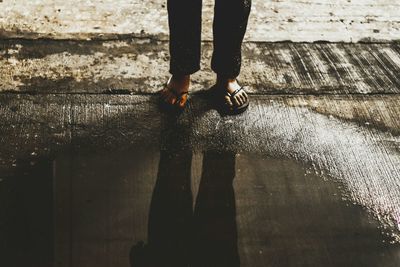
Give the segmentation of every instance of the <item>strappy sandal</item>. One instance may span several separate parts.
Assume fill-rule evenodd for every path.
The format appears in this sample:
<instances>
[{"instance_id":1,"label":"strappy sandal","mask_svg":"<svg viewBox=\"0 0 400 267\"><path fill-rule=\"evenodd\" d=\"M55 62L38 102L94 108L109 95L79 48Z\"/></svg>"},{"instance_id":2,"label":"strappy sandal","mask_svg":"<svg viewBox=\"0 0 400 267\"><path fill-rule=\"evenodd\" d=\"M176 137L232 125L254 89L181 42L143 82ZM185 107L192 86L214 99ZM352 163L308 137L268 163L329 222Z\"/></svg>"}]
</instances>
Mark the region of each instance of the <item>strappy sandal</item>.
<instances>
[{"instance_id":1,"label":"strappy sandal","mask_svg":"<svg viewBox=\"0 0 400 267\"><path fill-rule=\"evenodd\" d=\"M182 98L184 95L188 95L189 92L187 91L177 93L173 88L169 87L168 86L169 83L172 77L172 75L165 84L163 89L159 92L161 93L165 89L172 93L176 96L176 102L173 104L167 103L162 95L161 97L160 95L160 103L161 107L167 110L178 111L182 111L186 106L186 104L188 100L188 97L187 99L184 106L182 108L179 104L182 99Z\"/></svg>"},{"instance_id":2,"label":"strappy sandal","mask_svg":"<svg viewBox=\"0 0 400 267\"><path fill-rule=\"evenodd\" d=\"M247 96L245 102L239 106L237 106L234 104L231 108L226 102L224 97L224 101L231 114L238 114L243 112L248 108L249 104L249 97ZM240 88L236 89L233 93L229 93L229 92L225 90L225 95L229 96L229 99L230 97L232 103L234 103L234 100L235 95L239 93L239 92L243 90L244 92L244 88L242 85Z\"/></svg>"},{"instance_id":3,"label":"strappy sandal","mask_svg":"<svg viewBox=\"0 0 400 267\"><path fill-rule=\"evenodd\" d=\"M239 114L243 112L248 108L249 104L249 96L247 96L246 101L246 102L239 106L237 106L233 103L235 103L234 99L235 95L239 93L240 91L244 90L244 86L242 86L234 91L233 93L230 93L225 89L220 88L216 86L214 88L210 89L211 91L211 95L214 99L213 103L214 102L219 110L223 113L229 115L234 115ZM227 102L224 96L228 96L233 104L233 106L230 106Z\"/></svg>"}]
</instances>

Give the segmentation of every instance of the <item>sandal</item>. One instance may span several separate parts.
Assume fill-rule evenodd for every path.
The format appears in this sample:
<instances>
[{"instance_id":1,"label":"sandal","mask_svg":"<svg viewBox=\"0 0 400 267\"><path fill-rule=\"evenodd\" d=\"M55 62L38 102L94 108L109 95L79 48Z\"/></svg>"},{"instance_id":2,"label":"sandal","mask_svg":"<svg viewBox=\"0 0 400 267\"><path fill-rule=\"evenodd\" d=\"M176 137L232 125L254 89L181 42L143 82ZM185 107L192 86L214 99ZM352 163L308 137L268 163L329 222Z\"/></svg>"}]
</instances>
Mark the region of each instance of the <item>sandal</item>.
<instances>
[{"instance_id":1,"label":"sandal","mask_svg":"<svg viewBox=\"0 0 400 267\"><path fill-rule=\"evenodd\" d=\"M172 93L176 96L176 102L173 104L168 103L164 100L163 96L160 96L160 103L163 108L170 110L178 111L182 111L186 106L186 104L188 100L188 97L183 107L182 108L179 104L182 99L182 98L184 95L188 95L189 92L188 91L180 92L181 93L176 92L173 88L169 87L168 86L169 83L172 77L172 75L165 84L164 87L165 88L161 90L160 93L165 89Z\"/></svg>"},{"instance_id":2,"label":"sandal","mask_svg":"<svg viewBox=\"0 0 400 267\"><path fill-rule=\"evenodd\" d=\"M233 104L233 106L229 106L228 102L226 101L225 96L228 96L231 100L232 103L235 103L234 99L235 95L239 93L240 91L244 90L244 86L242 86L234 91L233 93L229 93L227 90L219 88L220 87L215 86L211 91L213 91L212 97L214 98L214 102L219 110L223 113L229 115L235 115L239 114L243 112L248 108L249 104L249 96L247 96L246 101L246 102L239 106Z\"/></svg>"}]
</instances>

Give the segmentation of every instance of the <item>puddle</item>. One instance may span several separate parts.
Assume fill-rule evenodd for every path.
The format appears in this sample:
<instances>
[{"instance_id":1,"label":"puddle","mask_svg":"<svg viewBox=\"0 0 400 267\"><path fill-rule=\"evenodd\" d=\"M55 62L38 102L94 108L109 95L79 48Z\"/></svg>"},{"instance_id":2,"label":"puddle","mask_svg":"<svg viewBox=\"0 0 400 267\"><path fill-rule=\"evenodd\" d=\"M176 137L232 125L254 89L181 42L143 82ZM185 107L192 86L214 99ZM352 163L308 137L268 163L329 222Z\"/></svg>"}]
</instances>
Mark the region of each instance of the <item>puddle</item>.
<instances>
[{"instance_id":1,"label":"puddle","mask_svg":"<svg viewBox=\"0 0 400 267\"><path fill-rule=\"evenodd\" d=\"M38 159L35 163L18 161L18 171L14 176L5 178L0 182L1 254L0 261L2 266L49 266L97 266L147 266L146 261L155 266L240 266L244 267L289 266L400 266L400 244L391 244L390 238L382 234L379 222L362 208L342 199L343 195L338 183L325 179L297 161L251 153L239 153L212 150L204 151L180 150L176 143L166 143L162 149L137 147L123 151L95 152L70 150L51 158Z\"/></svg>"}]
</instances>

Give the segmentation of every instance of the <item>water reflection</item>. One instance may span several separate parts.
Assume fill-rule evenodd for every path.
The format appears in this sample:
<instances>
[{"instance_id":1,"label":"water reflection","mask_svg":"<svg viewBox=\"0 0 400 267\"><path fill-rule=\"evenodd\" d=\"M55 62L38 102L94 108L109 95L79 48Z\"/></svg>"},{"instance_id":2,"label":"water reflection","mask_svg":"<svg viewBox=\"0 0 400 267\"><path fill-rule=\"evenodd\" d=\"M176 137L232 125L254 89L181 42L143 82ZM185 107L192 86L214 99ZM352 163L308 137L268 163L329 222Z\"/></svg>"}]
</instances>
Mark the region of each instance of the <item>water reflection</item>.
<instances>
[{"instance_id":1,"label":"water reflection","mask_svg":"<svg viewBox=\"0 0 400 267\"><path fill-rule=\"evenodd\" d=\"M55 155L55 159L45 158L18 160L15 174L0 173L0 266L15 267L77 267L150 266L154 267L173 266L239 266L248 267L283 266L373 266L398 267L400 260L400 245L388 243L391 239L383 237L379 229L379 222L370 217L362 208L342 200L342 192L334 182L323 179L300 163L290 159L279 158L247 152L237 155L233 152L211 150L204 148L204 152L192 151L189 145L187 128L181 126L178 120L168 118L164 122L161 147L140 145L111 151L72 149ZM200 184L195 202L192 197L196 191L190 184ZM145 245L139 241L147 240ZM234 180L235 192L232 185Z\"/></svg>"},{"instance_id":2,"label":"water reflection","mask_svg":"<svg viewBox=\"0 0 400 267\"><path fill-rule=\"evenodd\" d=\"M231 267L240 266L237 239L236 210L233 183L235 175L235 153L227 151L204 151L203 156L202 173L197 196L193 210L193 197L191 187L191 176L192 150L184 145L185 137L185 130L180 128L179 123L170 118L169 125L166 129L174 129L174 131L166 130L162 132L164 142L161 149L157 178L153 193L150 207L148 227L148 244L144 245L140 243L133 247L131 251L131 267L160 267L167 266L182 267L192 266L196 267L206 266Z\"/></svg>"},{"instance_id":3,"label":"water reflection","mask_svg":"<svg viewBox=\"0 0 400 267\"><path fill-rule=\"evenodd\" d=\"M235 176L235 154L231 152L226 152L220 153L212 151L204 152L202 177L194 213L194 243L194 248L195 254L194 261L192 266L239 266L239 256L237 248L237 234L236 215L235 196L233 186L233 180Z\"/></svg>"}]
</instances>

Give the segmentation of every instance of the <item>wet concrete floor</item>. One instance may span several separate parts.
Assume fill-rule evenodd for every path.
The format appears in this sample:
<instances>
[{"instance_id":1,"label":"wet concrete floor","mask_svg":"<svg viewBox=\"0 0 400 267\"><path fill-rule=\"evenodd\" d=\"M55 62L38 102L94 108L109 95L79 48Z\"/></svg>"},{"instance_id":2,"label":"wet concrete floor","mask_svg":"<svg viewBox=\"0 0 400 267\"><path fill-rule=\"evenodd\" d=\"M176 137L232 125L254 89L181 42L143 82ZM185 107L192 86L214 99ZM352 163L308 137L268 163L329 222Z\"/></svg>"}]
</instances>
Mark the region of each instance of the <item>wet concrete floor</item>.
<instances>
[{"instance_id":1,"label":"wet concrete floor","mask_svg":"<svg viewBox=\"0 0 400 267\"><path fill-rule=\"evenodd\" d=\"M250 110L236 117L220 115L203 93L215 82L209 64L212 53L212 42L203 42L202 70L194 75L187 109L179 117L159 111L156 93L168 78L168 43L164 35L140 31L138 38L118 35L114 39L80 40L0 40L0 267L179 267L352 266L400 266L400 75L400 45L396 43L340 43L244 42L243 47L243 68L240 78L246 85L251 98ZM380 31L374 29L377 39Z\"/></svg>"},{"instance_id":2,"label":"wet concrete floor","mask_svg":"<svg viewBox=\"0 0 400 267\"><path fill-rule=\"evenodd\" d=\"M239 117L222 117L208 109L201 97L193 97L188 110L178 117L159 113L151 97L123 96L95 96L79 100L76 96L23 96L19 98L3 96L2 118L2 143L1 158L14 158L10 169L5 168L7 161L3 161L0 186L0 204L1 266L72 266L76 267L129 266L252 266L400 266L400 245L389 222L396 215L398 156L396 127L382 120L366 125L362 123L370 115L352 121L341 113L322 111L319 104L329 110L325 102L318 104L306 98L254 97L250 110ZM387 187L377 184L380 178L384 179ZM384 211L388 211L389 219L384 221ZM374 110L375 97L368 110ZM15 108L16 101L25 109Z\"/></svg>"},{"instance_id":3,"label":"wet concrete floor","mask_svg":"<svg viewBox=\"0 0 400 267\"><path fill-rule=\"evenodd\" d=\"M167 42L151 38L108 41L91 41L7 40L0 43L0 267L106 267L125 266L129 267L200 266L204 267L325 266L400 266L400 79L397 74L400 69L400 44L244 43L244 69L240 78L247 83L251 101L248 111L236 117L223 116L212 106L204 93L214 81L207 65L196 75L187 109L178 116L159 111L156 93L167 78ZM211 43L205 43L202 63L210 61Z\"/></svg>"},{"instance_id":4,"label":"wet concrete floor","mask_svg":"<svg viewBox=\"0 0 400 267\"><path fill-rule=\"evenodd\" d=\"M193 151L177 147L175 140L160 151L155 147L103 152L83 152L71 150L51 158L41 158L34 162L18 162L19 167L14 177L10 177L1 183L2 253L2 266L225 266L398 266L400 262L400 246L382 232L379 222L359 206L342 199L343 193L339 184L315 172L311 166L305 166L293 160L258 154L211 150Z\"/></svg>"}]
</instances>

